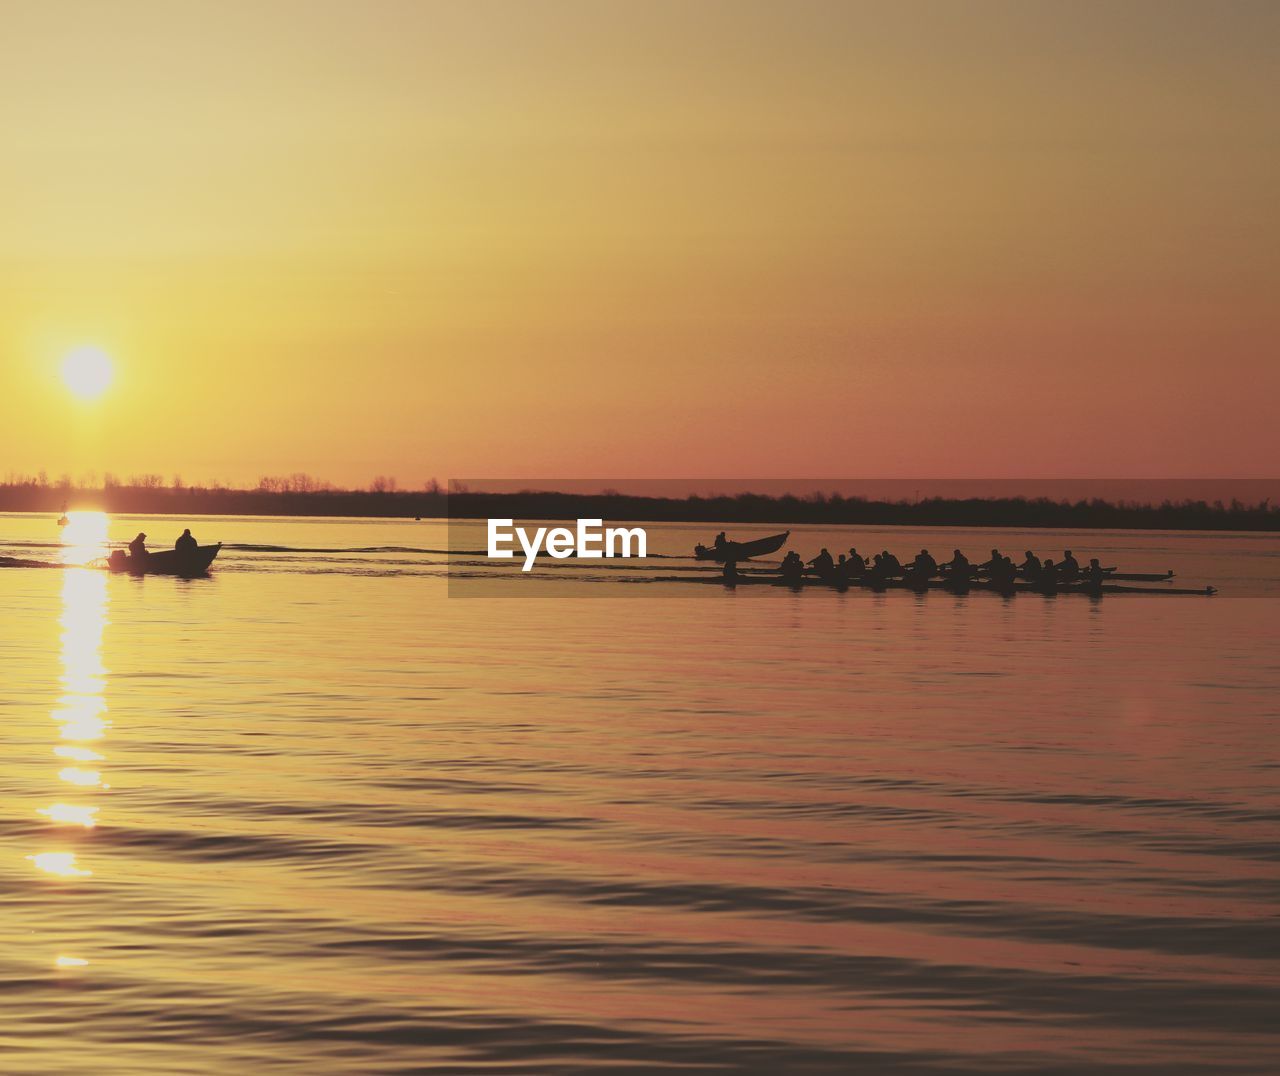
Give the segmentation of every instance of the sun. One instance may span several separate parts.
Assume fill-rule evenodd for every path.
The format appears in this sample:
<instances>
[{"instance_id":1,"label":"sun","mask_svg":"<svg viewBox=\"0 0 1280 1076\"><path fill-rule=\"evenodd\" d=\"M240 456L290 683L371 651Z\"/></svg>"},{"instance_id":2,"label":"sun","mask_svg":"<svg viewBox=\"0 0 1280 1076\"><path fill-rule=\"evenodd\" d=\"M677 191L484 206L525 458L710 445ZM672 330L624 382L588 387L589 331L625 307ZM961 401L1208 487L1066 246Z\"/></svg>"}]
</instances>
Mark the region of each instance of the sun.
<instances>
[{"instance_id":1,"label":"sun","mask_svg":"<svg viewBox=\"0 0 1280 1076\"><path fill-rule=\"evenodd\" d=\"M113 375L113 366L111 358L99 348L90 346L76 348L65 355L61 365L61 375L69 390L80 399L92 400L101 396L110 385Z\"/></svg>"}]
</instances>

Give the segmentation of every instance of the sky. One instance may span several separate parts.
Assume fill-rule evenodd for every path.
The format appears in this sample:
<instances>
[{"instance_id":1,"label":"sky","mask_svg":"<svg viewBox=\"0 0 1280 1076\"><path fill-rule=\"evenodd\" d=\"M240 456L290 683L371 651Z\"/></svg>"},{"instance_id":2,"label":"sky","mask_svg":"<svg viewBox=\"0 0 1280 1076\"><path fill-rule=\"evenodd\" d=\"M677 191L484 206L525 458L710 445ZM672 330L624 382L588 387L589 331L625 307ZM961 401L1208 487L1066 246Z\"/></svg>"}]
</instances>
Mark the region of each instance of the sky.
<instances>
[{"instance_id":1,"label":"sky","mask_svg":"<svg viewBox=\"0 0 1280 1076\"><path fill-rule=\"evenodd\" d=\"M260 475L304 471L346 486L388 473L408 488L435 477L1274 477L1280 441L1274 403L1280 391L1280 6L1267 2L900 3L598 2L15 3L0 0L0 472L155 474L253 485ZM57 376L62 356L83 345L109 353L116 377L101 399L75 400Z\"/></svg>"}]
</instances>

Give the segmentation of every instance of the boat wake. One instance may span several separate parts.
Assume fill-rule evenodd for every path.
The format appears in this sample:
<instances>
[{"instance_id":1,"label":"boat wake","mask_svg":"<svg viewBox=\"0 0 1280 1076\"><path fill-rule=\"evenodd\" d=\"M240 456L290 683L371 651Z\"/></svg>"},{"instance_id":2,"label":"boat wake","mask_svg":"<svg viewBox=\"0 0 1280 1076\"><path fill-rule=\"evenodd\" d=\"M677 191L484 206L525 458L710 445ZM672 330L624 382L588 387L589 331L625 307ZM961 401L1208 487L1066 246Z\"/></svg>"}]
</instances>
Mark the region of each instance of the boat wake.
<instances>
[{"instance_id":1,"label":"boat wake","mask_svg":"<svg viewBox=\"0 0 1280 1076\"><path fill-rule=\"evenodd\" d=\"M55 562L0 556L0 568L64 568L72 566L62 562Z\"/></svg>"},{"instance_id":2,"label":"boat wake","mask_svg":"<svg viewBox=\"0 0 1280 1076\"><path fill-rule=\"evenodd\" d=\"M485 556L485 550L455 550L417 547L393 546L353 547L348 548L336 547L295 547L282 545L225 543L223 549L247 552L329 554L389 554L458 555Z\"/></svg>"}]
</instances>

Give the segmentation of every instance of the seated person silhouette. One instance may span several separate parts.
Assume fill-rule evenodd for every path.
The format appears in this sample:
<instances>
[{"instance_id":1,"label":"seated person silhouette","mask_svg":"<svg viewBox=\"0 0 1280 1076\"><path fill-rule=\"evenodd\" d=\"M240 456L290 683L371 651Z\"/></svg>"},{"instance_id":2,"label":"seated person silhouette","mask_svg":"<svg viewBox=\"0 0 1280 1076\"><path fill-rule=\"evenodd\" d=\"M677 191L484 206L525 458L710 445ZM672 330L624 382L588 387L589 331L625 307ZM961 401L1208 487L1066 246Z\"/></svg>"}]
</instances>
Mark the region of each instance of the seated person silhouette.
<instances>
[{"instance_id":1,"label":"seated person silhouette","mask_svg":"<svg viewBox=\"0 0 1280 1076\"><path fill-rule=\"evenodd\" d=\"M809 565L814 568L817 575L822 578L827 578L833 574L835 563L827 549L823 547L818 555L809 562Z\"/></svg>"},{"instance_id":2,"label":"seated person silhouette","mask_svg":"<svg viewBox=\"0 0 1280 1076\"><path fill-rule=\"evenodd\" d=\"M779 572L784 581L792 585L796 585L801 581L804 571L804 565L799 555L793 551L788 551L779 568Z\"/></svg>"},{"instance_id":3,"label":"seated person silhouette","mask_svg":"<svg viewBox=\"0 0 1280 1076\"><path fill-rule=\"evenodd\" d=\"M191 534L190 528L184 530L181 536L176 540L174 548L177 552L185 554L194 553L198 547L198 543Z\"/></svg>"},{"instance_id":4,"label":"seated person silhouette","mask_svg":"<svg viewBox=\"0 0 1280 1076\"><path fill-rule=\"evenodd\" d=\"M917 582L927 581L938 574L938 566L936 561L929 553L927 549L922 549L909 566L908 577Z\"/></svg>"},{"instance_id":5,"label":"seated person silhouette","mask_svg":"<svg viewBox=\"0 0 1280 1076\"><path fill-rule=\"evenodd\" d=\"M140 532L128 546L131 557L140 561L145 559L147 555L147 551L145 545L146 534Z\"/></svg>"}]
</instances>

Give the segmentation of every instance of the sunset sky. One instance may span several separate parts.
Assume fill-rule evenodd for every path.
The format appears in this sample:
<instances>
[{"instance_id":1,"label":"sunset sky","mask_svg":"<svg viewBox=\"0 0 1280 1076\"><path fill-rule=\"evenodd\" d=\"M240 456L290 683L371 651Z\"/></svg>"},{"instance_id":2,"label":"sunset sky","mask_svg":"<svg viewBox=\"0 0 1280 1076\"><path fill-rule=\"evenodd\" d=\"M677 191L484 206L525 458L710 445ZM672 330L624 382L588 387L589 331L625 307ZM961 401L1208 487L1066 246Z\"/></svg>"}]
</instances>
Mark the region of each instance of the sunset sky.
<instances>
[{"instance_id":1,"label":"sunset sky","mask_svg":"<svg viewBox=\"0 0 1280 1076\"><path fill-rule=\"evenodd\" d=\"M392 473L407 487L434 476L1269 476L1277 470L1280 379L1280 5L1272 3L567 3L272 3L4 3L0 96L0 471L159 473L252 484L261 475L303 470L344 485ZM58 376L66 352L88 345L111 355L116 377L100 399L75 400Z\"/></svg>"}]
</instances>

